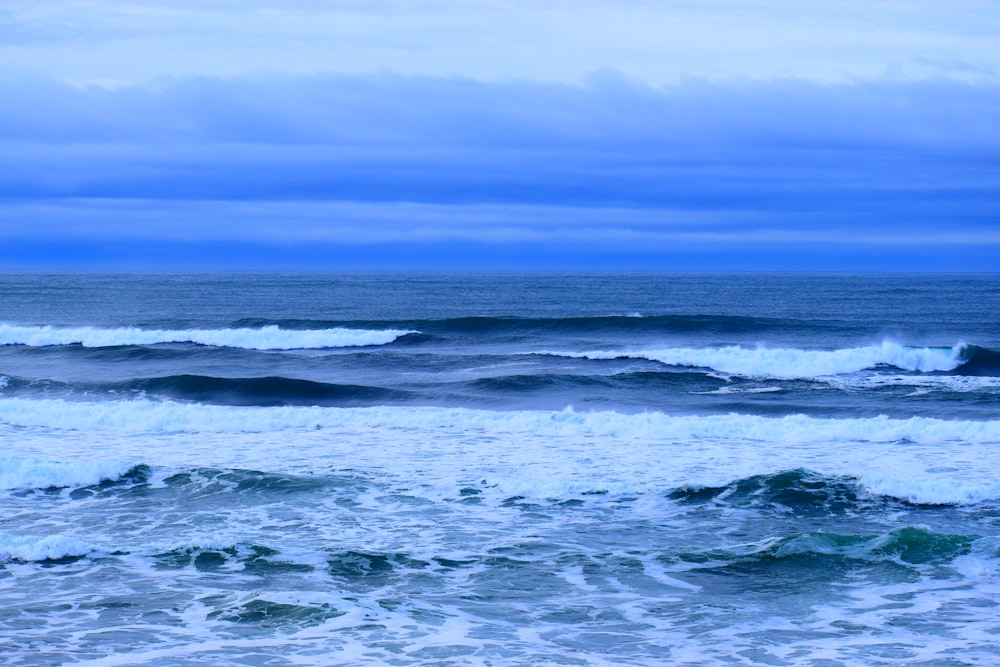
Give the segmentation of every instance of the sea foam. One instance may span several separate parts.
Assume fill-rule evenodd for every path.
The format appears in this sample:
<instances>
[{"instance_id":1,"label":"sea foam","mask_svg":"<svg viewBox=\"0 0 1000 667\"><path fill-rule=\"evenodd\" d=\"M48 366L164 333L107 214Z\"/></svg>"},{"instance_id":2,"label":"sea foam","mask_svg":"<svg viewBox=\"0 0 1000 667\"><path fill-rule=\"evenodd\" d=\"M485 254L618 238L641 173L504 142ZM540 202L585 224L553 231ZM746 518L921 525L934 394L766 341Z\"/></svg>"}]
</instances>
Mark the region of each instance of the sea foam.
<instances>
[{"instance_id":1,"label":"sea foam","mask_svg":"<svg viewBox=\"0 0 1000 667\"><path fill-rule=\"evenodd\" d=\"M125 433L244 433L348 427L390 429L446 429L474 435L524 433L582 437L599 436L685 442L704 439L796 444L826 442L1000 443L1000 420L980 421L950 420L921 417L895 419L882 416L867 418L817 418L799 414L780 417L733 414L702 416L649 412L626 414L610 411L580 412L569 409L558 411L494 411L459 408L382 406L361 408L308 407L238 407L143 400L98 402L13 398L0 400L0 425Z\"/></svg>"},{"instance_id":2,"label":"sea foam","mask_svg":"<svg viewBox=\"0 0 1000 667\"><path fill-rule=\"evenodd\" d=\"M878 345L834 350L817 350L761 347L749 348L736 345L714 348L674 348L631 350L559 351L542 351L537 354L599 360L628 358L652 360L670 366L709 368L722 373L751 377L765 377L789 379L822 377L851 373L880 366L889 366L909 371L926 372L954 370L964 363L962 356L966 346L961 343L951 347L912 347L886 341Z\"/></svg>"},{"instance_id":3,"label":"sea foam","mask_svg":"<svg viewBox=\"0 0 1000 667\"><path fill-rule=\"evenodd\" d=\"M84 347L104 347L128 345L150 345L164 343L192 343L201 345L259 350L290 350L384 345L402 336L417 332L401 330L374 330L339 328L308 330L288 330L272 325L256 328L201 329L177 330L144 329L133 327L111 328L83 327L22 326L0 324L0 345L22 345L34 347L78 344Z\"/></svg>"}]
</instances>

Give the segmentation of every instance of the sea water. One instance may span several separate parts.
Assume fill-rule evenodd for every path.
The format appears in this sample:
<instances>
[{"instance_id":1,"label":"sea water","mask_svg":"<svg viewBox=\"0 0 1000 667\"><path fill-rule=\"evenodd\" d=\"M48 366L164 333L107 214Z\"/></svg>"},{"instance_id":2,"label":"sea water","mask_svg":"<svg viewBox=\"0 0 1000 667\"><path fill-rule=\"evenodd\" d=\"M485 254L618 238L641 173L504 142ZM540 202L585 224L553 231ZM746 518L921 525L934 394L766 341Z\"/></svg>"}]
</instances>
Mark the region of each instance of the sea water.
<instances>
[{"instance_id":1,"label":"sea water","mask_svg":"<svg viewBox=\"0 0 1000 667\"><path fill-rule=\"evenodd\" d=\"M347 274L0 275L0 657L5 665L986 665L1000 663L1000 277L993 275L647 275L353 273Z\"/></svg>"}]
</instances>

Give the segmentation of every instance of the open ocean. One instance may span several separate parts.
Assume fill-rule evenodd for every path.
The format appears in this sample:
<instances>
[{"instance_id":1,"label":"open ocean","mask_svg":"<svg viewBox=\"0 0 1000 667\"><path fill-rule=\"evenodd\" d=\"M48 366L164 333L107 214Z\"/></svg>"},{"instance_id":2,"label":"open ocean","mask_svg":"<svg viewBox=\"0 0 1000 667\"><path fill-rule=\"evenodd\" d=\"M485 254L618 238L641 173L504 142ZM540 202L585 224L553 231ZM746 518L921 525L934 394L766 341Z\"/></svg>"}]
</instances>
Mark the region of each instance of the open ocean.
<instances>
[{"instance_id":1,"label":"open ocean","mask_svg":"<svg viewBox=\"0 0 1000 667\"><path fill-rule=\"evenodd\" d=\"M575 274L0 274L0 661L5 665L1000 665L1000 275Z\"/></svg>"}]
</instances>

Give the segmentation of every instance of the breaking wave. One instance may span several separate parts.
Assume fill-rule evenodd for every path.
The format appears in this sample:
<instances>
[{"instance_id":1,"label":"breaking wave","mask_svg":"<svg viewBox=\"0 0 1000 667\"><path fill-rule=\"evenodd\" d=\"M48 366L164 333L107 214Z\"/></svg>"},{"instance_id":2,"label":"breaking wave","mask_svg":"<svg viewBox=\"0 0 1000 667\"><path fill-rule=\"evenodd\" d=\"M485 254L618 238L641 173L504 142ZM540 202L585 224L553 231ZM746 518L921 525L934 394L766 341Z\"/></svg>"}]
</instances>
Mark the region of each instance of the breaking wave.
<instances>
[{"instance_id":1,"label":"breaking wave","mask_svg":"<svg viewBox=\"0 0 1000 667\"><path fill-rule=\"evenodd\" d=\"M65 462L51 461L27 457L0 456L0 488L10 490L47 489L90 486L127 477L142 474L147 468L134 462L122 461L83 461Z\"/></svg>"},{"instance_id":2,"label":"breaking wave","mask_svg":"<svg viewBox=\"0 0 1000 667\"><path fill-rule=\"evenodd\" d=\"M980 374L985 370L994 370L988 361L997 354L989 350L960 343L951 347L913 347L887 341L878 345L834 350L816 350L760 347L748 348L736 345L714 348L674 348L639 350L555 351L542 351L537 354L598 360L619 359L643 359L655 361L670 366L704 368L732 375L789 379L805 379L841 375L884 366L915 372L950 372L968 364Z\"/></svg>"},{"instance_id":3,"label":"breaking wave","mask_svg":"<svg viewBox=\"0 0 1000 667\"><path fill-rule=\"evenodd\" d=\"M78 539L62 535L33 536L0 534L0 563L13 562L62 563L76 561L100 550L91 545Z\"/></svg>"},{"instance_id":4,"label":"breaking wave","mask_svg":"<svg viewBox=\"0 0 1000 667\"><path fill-rule=\"evenodd\" d=\"M388 344L403 336L417 332L401 330L379 330L340 328L309 330L287 330L274 325L252 328L169 330L143 329L134 327L112 328L82 327L22 326L0 324L0 345L21 345L33 347L75 345L86 347L105 347L175 343L189 343L208 346L241 348L255 350L284 350L374 346Z\"/></svg>"}]
</instances>

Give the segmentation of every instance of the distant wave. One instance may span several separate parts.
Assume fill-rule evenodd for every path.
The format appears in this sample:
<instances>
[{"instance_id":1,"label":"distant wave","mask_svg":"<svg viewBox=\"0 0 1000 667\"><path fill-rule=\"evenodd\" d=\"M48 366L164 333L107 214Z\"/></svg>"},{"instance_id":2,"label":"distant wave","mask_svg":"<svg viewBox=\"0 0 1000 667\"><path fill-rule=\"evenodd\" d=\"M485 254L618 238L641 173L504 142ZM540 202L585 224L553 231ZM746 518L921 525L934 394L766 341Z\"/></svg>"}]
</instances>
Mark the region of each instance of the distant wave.
<instances>
[{"instance_id":1,"label":"distant wave","mask_svg":"<svg viewBox=\"0 0 1000 667\"><path fill-rule=\"evenodd\" d=\"M21 326L0 324L0 345L48 346L79 345L86 347L107 347L133 345L151 345L165 343L190 343L207 346L230 347L257 350L289 350L384 345L415 331L401 330L378 330L339 328L306 330L287 330L274 325L251 328L169 330L144 329L133 327L111 328L83 327Z\"/></svg>"},{"instance_id":2,"label":"distant wave","mask_svg":"<svg viewBox=\"0 0 1000 667\"><path fill-rule=\"evenodd\" d=\"M403 399L408 395L404 392L376 387L325 383L301 379L280 377L226 378L195 375L179 375L135 380L117 385L118 389L142 391L151 395L180 399L201 401L226 405L263 406L298 405L334 405L343 406Z\"/></svg>"},{"instance_id":3,"label":"distant wave","mask_svg":"<svg viewBox=\"0 0 1000 667\"><path fill-rule=\"evenodd\" d=\"M972 361L981 372L990 366L981 360L997 353L961 343L951 347L912 347L886 341L879 345L833 350L823 350L730 346L714 348L671 348L642 350L554 351L542 351L537 354L598 360L617 359L647 359L671 366L705 368L732 375L786 379L808 379L852 373L881 366L888 366L915 372L946 372L954 370Z\"/></svg>"},{"instance_id":4,"label":"distant wave","mask_svg":"<svg viewBox=\"0 0 1000 667\"><path fill-rule=\"evenodd\" d=\"M563 333L569 334L586 332L621 333L639 332L662 333L682 333L705 332L722 334L769 331L810 330L819 327L837 326L837 323L758 317L687 314L642 316L637 313L620 315L605 315L581 317L517 317L471 316L451 318L390 321L353 320L349 321L329 320L273 319L249 318L238 320L233 326L254 328L274 326L292 330L338 327L380 328L385 327L415 329L436 334L508 334L532 332Z\"/></svg>"}]
</instances>

